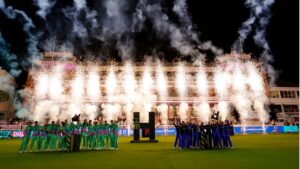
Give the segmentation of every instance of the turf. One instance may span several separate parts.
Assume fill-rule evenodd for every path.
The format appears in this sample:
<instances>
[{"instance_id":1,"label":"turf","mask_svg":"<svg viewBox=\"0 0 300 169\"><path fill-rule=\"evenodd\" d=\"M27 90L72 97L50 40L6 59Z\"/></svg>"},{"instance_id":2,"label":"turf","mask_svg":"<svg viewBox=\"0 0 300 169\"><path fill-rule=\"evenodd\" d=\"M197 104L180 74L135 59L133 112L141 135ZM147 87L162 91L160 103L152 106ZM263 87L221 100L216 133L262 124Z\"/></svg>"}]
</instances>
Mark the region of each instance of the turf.
<instances>
[{"instance_id":1,"label":"turf","mask_svg":"<svg viewBox=\"0 0 300 169\"><path fill-rule=\"evenodd\" d=\"M149 144L145 143L133 144L129 143L132 137L120 137L119 151L87 151L75 153L55 152L32 153L20 154L18 152L21 140L17 139L13 140L0 140L0 169L19 169L23 168L40 169L78 168L83 169L87 168L120 169L128 168L137 169L150 169L163 168L170 169L174 168L183 169L194 169L198 168L205 169L269 169L299 169L299 134L278 134L276 135L256 135L236 136L232 137L235 148L227 150L178 150L171 147L175 136L164 136L158 137L159 143L155 143Z\"/></svg>"}]
</instances>

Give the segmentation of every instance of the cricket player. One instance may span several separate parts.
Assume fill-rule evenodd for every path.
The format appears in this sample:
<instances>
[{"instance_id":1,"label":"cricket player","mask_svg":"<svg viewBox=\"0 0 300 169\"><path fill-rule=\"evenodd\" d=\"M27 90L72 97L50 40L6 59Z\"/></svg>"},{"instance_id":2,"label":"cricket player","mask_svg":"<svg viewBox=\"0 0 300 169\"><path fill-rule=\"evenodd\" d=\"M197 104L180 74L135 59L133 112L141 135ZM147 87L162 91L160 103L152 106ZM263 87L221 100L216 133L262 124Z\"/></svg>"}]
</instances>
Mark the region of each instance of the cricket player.
<instances>
[{"instance_id":1,"label":"cricket player","mask_svg":"<svg viewBox=\"0 0 300 169\"><path fill-rule=\"evenodd\" d=\"M110 139L111 149L113 149L117 150L118 148L118 132L119 128L116 120L115 122L113 121L111 121L112 124L110 126Z\"/></svg>"},{"instance_id":2,"label":"cricket player","mask_svg":"<svg viewBox=\"0 0 300 169\"><path fill-rule=\"evenodd\" d=\"M33 131L32 122L29 122L28 127L27 125L24 131L23 130L24 136L22 140L21 148L20 149L20 153L22 153L26 152L26 149L31 137L32 131Z\"/></svg>"},{"instance_id":3,"label":"cricket player","mask_svg":"<svg viewBox=\"0 0 300 169\"><path fill-rule=\"evenodd\" d=\"M206 147L206 143L205 145L206 141L206 136L207 138L206 133L206 131L205 126L203 122L202 121L199 127L200 127L200 140L199 138L200 144L199 145L200 149L205 149Z\"/></svg>"},{"instance_id":4,"label":"cricket player","mask_svg":"<svg viewBox=\"0 0 300 169\"><path fill-rule=\"evenodd\" d=\"M81 127L82 125L79 120L76 122L72 122L71 124L71 128L72 134L74 138L74 143L75 147L77 147L77 146L78 145L79 145L78 148L79 146L80 148L81 137L80 139L81 135ZM77 150L77 148L76 149L76 151L78 151L80 150Z\"/></svg>"},{"instance_id":5,"label":"cricket player","mask_svg":"<svg viewBox=\"0 0 300 169\"><path fill-rule=\"evenodd\" d=\"M187 133L187 127L184 121L182 121L181 126L181 133L180 142L179 146L180 144L180 149L186 148L186 139L187 135L186 137Z\"/></svg>"},{"instance_id":6,"label":"cricket player","mask_svg":"<svg viewBox=\"0 0 300 169\"><path fill-rule=\"evenodd\" d=\"M205 126L205 133L206 139L205 148L210 149L212 148L212 127L211 122L208 122Z\"/></svg>"},{"instance_id":7,"label":"cricket player","mask_svg":"<svg viewBox=\"0 0 300 169\"><path fill-rule=\"evenodd\" d=\"M59 121L57 121L56 128L55 138L56 138L58 146L58 150L61 151L62 149L62 132L63 128L62 127L62 123Z\"/></svg>"},{"instance_id":8,"label":"cricket player","mask_svg":"<svg viewBox=\"0 0 300 169\"><path fill-rule=\"evenodd\" d=\"M183 134L182 133L182 122L179 121L178 123L178 127L177 130L179 138L178 141L178 148L181 149L183 148L182 145Z\"/></svg>"},{"instance_id":9,"label":"cricket player","mask_svg":"<svg viewBox=\"0 0 300 169\"><path fill-rule=\"evenodd\" d=\"M93 137L94 127L91 119L90 121L89 119L88 125L87 129L88 127L87 138L87 148L90 149L92 148L92 144L93 140L92 141Z\"/></svg>"},{"instance_id":10,"label":"cricket player","mask_svg":"<svg viewBox=\"0 0 300 169\"><path fill-rule=\"evenodd\" d=\"M62 129L62 137L61 146L62 150L66 151L67 149L67 138L71 136L72 128L71 130L71 125L69 124L67 119L63 122Z\"/></svg>"},{"instance_id":11,"label":"cricket player","mask_svg":"<svg viewBox=\"0 0 300 169\"><path fill-rule=\"evenodd\" d=\"M198 125L195 123L193 126L193 132L194 130L193 137L193 147L199 149L200 147L200 124Z\"/></svg>"},{"instance_id":12,"label":"cricket player","mask_svg":"<svg viewBox=\"0 0 300 169\"><path fill-rule=\"evenodd\" d=\"M87 143L88 129L88 123L86 118L81 126L81 140L80 138L81 147L82 149L86 149L87 147Z\"/></svg>"},{"instance_id":13,"label":"cricket player","mask_svg":"<svg viewBox=\"0 0 300 169\"><path fill-rule=\"evenodd\" d=\"M47 138L47 133L46 128L48 124L47 122L42 126L41 127L40 134L40 138L38 143L37 148L38 151L42 151L41 148L42 148L42 144L45 143L45 142Z\"/></svg>"},{"instance_id":14,"label":"cricket player","mask_svg":"<svg viewBox=\"0 0 300 169\"><path fill-rule=\"evenodd\" d=\"M52 137L52 132L51 134L52 127L54 122L53 122L50 124L49 125L47 120L46 123L44 127L45 131L46 131L47 135L46 139L44 143L44 151L48 151L48 148L50 145Z\"/></svg>"},{"instance_id":15,"label":"cricket player","mask_svg":"<svg viewBox=\"0 0 300 169\"><path fill-rule=\"evenodd\" d=\"M228 145L225 134L225 126L222 121L219 123L220 128L220 132L221 144L223 145L222 148L227 148L228 146Z\"/></svg>"},{"instance_id":16,"label":"cricket player","mask_svg":"<svg viewBox=\"0 0 300 169\"><path fill-rule=\"evenodd\" d=\"M40 135L41 127L38 123L38 121L33 122L36 124L33 126L32 127L33 134L32 135L30 148L30 152L34 151L33 150L34 145L36 142L37 147L39 146L38 145L40 141ZM36 147L36 151L38 151L38 148L37 149Z\"/></svg>"},{"instance_id":17,"label":"cricket player","mask_svg":"<svg viewBox=\"0 0 300 169\"><path fill-rule=\"evenodd\" d=\"M99 125L98 123L97 132L97 149L99 150L103 148L104 146L104 125L102 121L100 121Z\"/></svg>"},{"instance_id":18,"label":"cricket player","mask_svg":"<svg viewBox=\"0 0 300 169\"><path fill-rule=\"evenodd\" d=\"M191 122L190 121L187 125L187 129L186 142L186 148L190 148L192 143L193 130Z\"/></svg>"},{"instance_id":19,"label":"cricket player","mask_svg":"<svg viewBox=\"0 0 300 169\"><path fill-rule=\"evenodd\" d=\"M97 147L96 148L97 144L97 135L98 125L97 121L94 121L93 130L91 142L91 149L95 150Z\"/></svg>"},{"instance_id":20,"label":"cricket player","mask_svg":"<svg viewBox=\"0 0 300 169\"><path fill-rule=\"evenodd\" d=\"M59 139L58 137L60 133L60 123L58 120L55 124L53 120L52 125L51 132L52 136L50 144L50 151L54 151L56 148L57 142Z\"/></svg>"},{"instance_id":21,"label":"cricket player","mask_svg":"<svg viewBox=\"0 0 300 169\"><path fill-rule=\"evenodd\" d=\"M173 124L176 130L176 135L174 144L174 148L176 148L178 144L179 140L179 128L180 122L177 122L180 120L175 120Z\"/></svg>"},{"instance_id":22,"label":"cricket player","mask_svg":"<svg viewBox=\"0 0 300 169\"><path fill-rule=\"evenodd\" d=\"M50 129L49 134L48 134L50 138L49 146L49 150L52 151L55 149L56 143L55 132L56 134L56 125L54 121L52 121L49 127Z\"/></svg>"},{"instance_id":23,"label":"cricket player","mask_svg":"<svg viewBox=\"0 0 300 169\"><path fill-rule=\"evenodd\" d=\"M103 127L103 136L104 144L104 148L107 149L109 138L109 133L110 125L106 122L108 121L105 121Z\"/></svg>"},{"instance_id":24,"label":"cricket player","mask_svg":"<svg viewBox=\"0 0 300 169\"><path fill-rule=\"evenodd\" d=\"M214 122L213 127L212 125L212 130L213 144L215 149L217 149L221 148L222 145L220 145L220 128L218 122Z\"/></svg>"},{"instance_id":25,"label":"cricket player","mask_svg":"<svg viewBox=\"0 0 300 169\"><path fill-rule=\"evenodd\" d=\"M110 149L113 149L114 143L114 132L113 134L114 130L113 128L114 126L114 121L112 120L110 121L109 130L109 135L110 145Z\"/></svg>"},{"instance_id":26,"label":"cricket player","mask_svg":"<svg viewBox=\"0 0 300 169\"><path fill-rule=\"evenodd\" d=\"M233 148L233 147L230 137L231 131L231 127L228 120L225 121L224 131L225 137L228 147Z\"/></svg>"}]
</instances>

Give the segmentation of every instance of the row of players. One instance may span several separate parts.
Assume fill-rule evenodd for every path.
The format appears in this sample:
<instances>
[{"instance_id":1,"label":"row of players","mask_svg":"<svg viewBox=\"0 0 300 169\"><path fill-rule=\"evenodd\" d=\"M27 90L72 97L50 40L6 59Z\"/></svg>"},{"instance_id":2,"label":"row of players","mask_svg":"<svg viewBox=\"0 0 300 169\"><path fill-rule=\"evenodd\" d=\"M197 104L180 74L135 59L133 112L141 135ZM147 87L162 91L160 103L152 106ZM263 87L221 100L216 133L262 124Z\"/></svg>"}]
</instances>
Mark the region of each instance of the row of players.
<instances>
[{"instance_id":1,"label":"row of players","mask_svg":"<svg viewBox=\"0 0 300 169\"><path fill-rule=\"evenodd\" d=\"M230 137L232 128L232 126L230 126L229 121L226 120L224 123L221 121L211 121L207 123L209 124L204 125L203 123L199 124L193 123L194 122L189 122L185 123L185 122L176 121L175 120L174 125L176 129L176 136L174 146L175 149L178 146L179 149L187 148L208 149L234 148L233 147Z\"/></svg>"},{"instance_id":2,"label":"row of players","mask_svg":"<svg viewBox=\"0 0 300 169\"><path fill-rule=\"evenodd\" d=\"M85 119L83 123L78 122L74 123L69 123L67 119L63 122L57 121L56 124L53 120L51 123L46 122L44 125L40 125L36 120L33 125L31 121L24 131L24 135L20 149L20 153L26 152L27 146L31 140L30 151L31 153L34 149L34 146L36 152L42 151L67 150L68 141L68 137L75 135L80 135L80 149L95 149L93 150L107 149L109 145L111 149L118 149L118 131L119 127L116 121L111 121L109 125L106 121L104 123L95 121L93 124L92 120L87 121Z\"/></svg>"}]
</instances>

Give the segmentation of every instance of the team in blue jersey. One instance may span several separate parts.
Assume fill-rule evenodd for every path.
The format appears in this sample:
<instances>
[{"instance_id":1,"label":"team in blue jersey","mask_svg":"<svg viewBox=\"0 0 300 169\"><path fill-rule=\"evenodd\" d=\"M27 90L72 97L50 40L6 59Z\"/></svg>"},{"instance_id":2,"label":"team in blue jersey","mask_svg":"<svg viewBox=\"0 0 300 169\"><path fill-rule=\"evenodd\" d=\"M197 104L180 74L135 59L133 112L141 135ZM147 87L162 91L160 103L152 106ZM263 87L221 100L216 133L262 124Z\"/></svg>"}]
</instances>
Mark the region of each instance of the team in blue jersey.
<instances>
[{"instance_id":1,"label":"team in blue jersey","mask_svg":"<svg viewBox=\"0 0 300 169\"><path fill-rule=\"evenodd\" d=\"M232 126L230 126L229 121L226 120L224 123L220 121L211 121L204 125L203 123L197 124L198 123L188 122L184 122L176 121L175 120L174 125L176 129L176 135L174 145L174 147L178 147L180 149L186 149L190 148L195 149L216 149L229 148L233 148L233 146L230 137L232 129Z\"/></svg>"}]
</instances>

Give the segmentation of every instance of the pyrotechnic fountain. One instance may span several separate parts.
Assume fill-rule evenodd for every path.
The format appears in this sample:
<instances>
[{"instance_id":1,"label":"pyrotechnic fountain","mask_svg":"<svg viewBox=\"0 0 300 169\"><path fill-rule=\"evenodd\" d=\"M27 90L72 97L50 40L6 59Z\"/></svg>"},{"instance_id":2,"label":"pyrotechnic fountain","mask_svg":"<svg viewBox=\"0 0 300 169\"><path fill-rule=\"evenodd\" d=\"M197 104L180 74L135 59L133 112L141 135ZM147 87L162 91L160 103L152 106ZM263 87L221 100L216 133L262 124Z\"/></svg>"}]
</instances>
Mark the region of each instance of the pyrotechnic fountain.
<instances>
[{"instance_id":1,"label":"pyrotechnic fountain","mask_svg":"<svg viewBox=\"0 0 300 169\"><path fill-rule=\"evenodd\" d=\"M40 64L40 68L32 70L33 80L33 87L27 89L34 92L25 98L32 100L32 107L28 107L32 112L28 118L35 120L45 120L47 117L53 120L69 118L75 114L82 114L83 118L91 119L102 118L102 120L116 120L122 116L126 116L125 124L132 124L132 115L135 110L141 112L141 121L147 121L149 111L157 111L160 115L160 120L162 125L168 125L169 114L170 106L176 106L176 113L180 120L184 121L194 117L200 121L204 122L208 122L212 111L219 111L222 120L228 119L233 108L237 110L240 115L241 122L245 125L249 118L255 117L263 123L268 120L268 114L265 107L268 103L265 88L265 83L263 73L260 69L260 65L255 61L250 59L250 55L245 55L230 54L218 58L213 66L209 67L201 65L191 65L181 62L175 64L178 66L165 66L158 60L155 65L148 62L144 64L127 63L123 64L110 64L94 65L72 62L72 63L61 61L56 62L52 66L44 67ZM188 113L189 110L192 114Z\"/></svg>"},{"instance_id":2,"label":"pyrotechnic fountain","mask_svg":"<svg viewBox=\"0 0 300 169\"><path fill-rule=\"evenodd\" d=\"M166 79L164 71L162 70L162 66L160 62L158 60L156 70L156 86L158 93L160 101L161 100L166 100L167 96L168 98L168 93L167 88L168 90L167 83L167 79ZM161 105L157 106L157 110L161 113L161 116L160 117L163 125L167 125L168 121L168 105L164 104L159 104Z\"/></svg>"},{"instance_id":3,"label":"pyrotechnic fountain","mask_svg":"<svg viewBox=\"0 0 300 169\"><path fill-rule=\"evenodd\" d=\"M185 97L187 93L187 75L186 75L183 63L179 63L176 68L176 74L175 81L176 89L181 101L179 106L178 113L179 117L182 121L186 121L188 117L187 112L188 114L188 105L184 100Z\"/></svg>"},{"instance_id":4,"label":"pyrotechnic fountain","mask_svg":"<svg viewBox=\"0 0 300 169\"><path fill-rule=\"evenodd\" d=\"M199 69L198 73L196 75L196 83L198 95L200 100L202 100L203 101L199 104L194 106L195 110L196 110L197 116L201 121L206 122L208 122L210 117L211 111L210 107L208 103L208 90L209 90L208 86L208 82L206 73L203 67L201 66Z\"/></svg>"}]
</instances>

